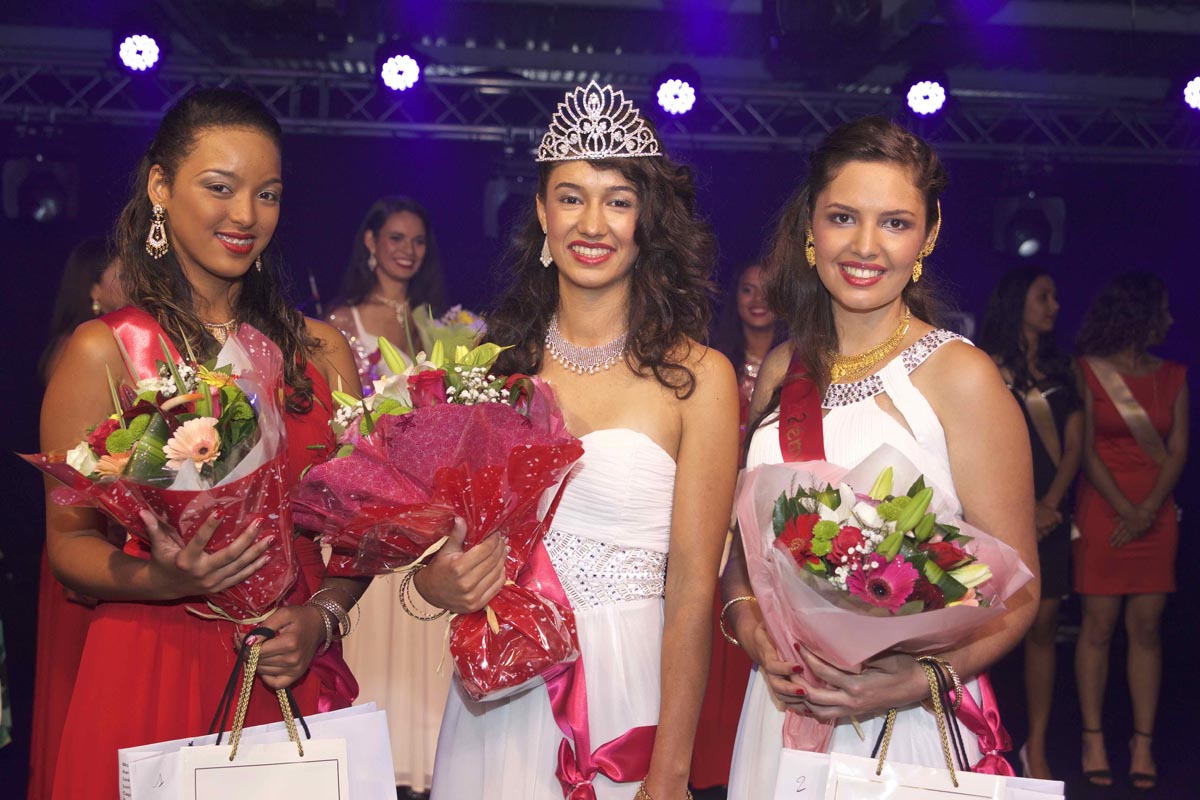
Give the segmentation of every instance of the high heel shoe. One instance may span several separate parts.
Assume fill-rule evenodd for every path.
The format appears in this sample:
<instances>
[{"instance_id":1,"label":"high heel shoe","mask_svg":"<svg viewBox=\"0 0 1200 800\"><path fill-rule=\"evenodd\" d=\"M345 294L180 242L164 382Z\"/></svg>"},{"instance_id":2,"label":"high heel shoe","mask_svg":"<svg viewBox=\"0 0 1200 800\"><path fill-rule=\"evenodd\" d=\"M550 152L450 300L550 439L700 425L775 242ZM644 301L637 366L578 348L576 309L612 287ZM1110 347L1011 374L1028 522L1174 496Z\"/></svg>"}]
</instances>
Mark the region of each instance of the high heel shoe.
<instances>
[{"instance_id":1,"label":"high heel shoe","mask_svg":"<svg viewBox=\"0 0 1200 800\"><path fill-rule=\"evenodd\" d=\"M1086 783L1092 786L1100 788L1107 788L1113 786L1113 774L1111 769L1102 769L1100 770L1088 770L1083 772L1083 777ZM1102 736L1103 732L1101 728L1093 729L1082 729L1083 736L1098 734Z\"/></svg>"},{"instance_id":2,"label":"high heel shoe","mask_svg":"<svg viewBox=\"0 0 1200 800\"><path fill-rule=\"evenodd\" d=\"M1131 772L1127 775L1132 788L1139 793L1151 791L1157 787L1157 773ZM1148 745L1153 739L1152 734L1142 732L1135 729L1133 739L1132 737L1129 744L1132 756L1134 742L1138 736L1147 740Z\"/></svg>"}]
</instances>

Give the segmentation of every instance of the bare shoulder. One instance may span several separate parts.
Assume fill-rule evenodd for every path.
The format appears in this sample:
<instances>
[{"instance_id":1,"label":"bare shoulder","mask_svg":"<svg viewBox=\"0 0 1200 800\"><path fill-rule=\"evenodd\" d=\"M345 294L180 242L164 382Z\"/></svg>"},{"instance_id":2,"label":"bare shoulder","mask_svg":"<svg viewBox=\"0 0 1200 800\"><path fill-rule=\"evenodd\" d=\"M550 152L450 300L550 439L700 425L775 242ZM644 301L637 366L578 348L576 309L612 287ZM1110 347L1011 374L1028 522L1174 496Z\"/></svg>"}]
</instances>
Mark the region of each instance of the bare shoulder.
<instances>
[{"instance_id":1,"label":"bare shoulder","mask_svg":"<svg viewBox=\"0 0 1200 800\"><path fill-rule=\"evenodd\" d=\"M331 386L343 385L357 387L359 382L355 360L345 337L340 330L330 323L305 317L306 332L319 342L309 354L313 362L322 373Z\"/></svg>"},{"instance_id":2,"label":"bare shoulder","mask_svg":"<svg viewBox=\"0 0 1200 800\"><path fill-rule=\"evenodd\" d=\"M104 364L122 364L121 354L111 328L100 319L93 319L80 324L67 341L63 354L63 363L90 363L97 366Z\"/></svg>"},{"instance_id":3,"label":"bare shoulder","mask_svg":"<svg viewBox=\"0 0 1200 800\"><path fill-rule=\"evenodd\" d=\"M329 322L307 317L305 317L305 325L308 334L320 342L319 350L325 350L329 348L338 348L342 346L348 346L344 335L339 328Z\"/></svg>"},{"instance_id":4,"label":"bare shoulder","mask_svg":"<svg viewBox=\"0 0 1200 800\"><path fill-rule=\"evenodd\" d=\"M735 379L733 368L727 357L717 349L706 346L694 340L689 339L687 348L678 363L693 372L697 382L697 388L703 383L722 380L727 377L731 380Z\"/></svg>"},{"instance_id":5,"label":"bare shoulder","mask_svg":"<svg viewBox=\"0 0 1200 800\"><path fill-rule=\"evenodd\" d=\"M761 367L756 387L762 385L768 393L773 392L775 388L781 384L790 366L794 351L792 341L788 340L773 348L768 354Z\"/></svg>"},{"instance_id":6,"label":"bare shoulder","mask_svg":"<svg viewBox=\"0 0 1200 800\"><path fill-rule=\"evenodd\" d=\"M1001 398L1012 399L996 364L986 352L963 340L953 340L942 345L912 374L913 381L934 406L940 418L943 411L953 409L970 410L973 404Z\"/></svg>"}]
</instances>

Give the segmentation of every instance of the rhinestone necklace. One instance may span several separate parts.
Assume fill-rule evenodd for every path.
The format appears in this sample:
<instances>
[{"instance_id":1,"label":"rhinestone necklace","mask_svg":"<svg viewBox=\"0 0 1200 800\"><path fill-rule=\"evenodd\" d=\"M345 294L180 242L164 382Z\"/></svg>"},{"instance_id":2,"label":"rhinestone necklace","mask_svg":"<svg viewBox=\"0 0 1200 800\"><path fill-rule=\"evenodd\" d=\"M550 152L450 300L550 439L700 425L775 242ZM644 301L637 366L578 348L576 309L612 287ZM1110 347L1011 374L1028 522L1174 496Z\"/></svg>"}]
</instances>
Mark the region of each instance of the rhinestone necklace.
<instances>
[{"instance_id":1,"label":"rhinestone necklace","mask_svg":"<svg viewBox=\"0 0 1200 800\"><path fill-rule=\"evenodd\" d=\"M834 352L830 354L830 378L832 383L851 382L867 374L881 361L894 352L907 334L910 326L911 312L906 307L901 321L895 330L880 344L862 353L851 356L844 356Z\"/></svg>"},{"instance_id":2,"label":"rhinestone necklace","mask_svg":"<svg viewBox=\"0 0 1200 800\"><path fill-rule=\"evenodd\" d=\"M557 313L550 320L545 340L545 345L553 359L565 368L577 374L594 374L602 369L607 370L625 354L627 333L623 333L608 343L593 347L582 347L567 341L558 327Z\"/></svg>"},{"instance_id":3,"label":"rhinestone necklace","mask_svg":"<svg viewBox=\"0 0 1200 800\"><path fill-rule=\"evenodd\" d=\"M408 305L406 301L399 301L391 299L377 293L373 293L370 297L374 300L391 308L395 315L398 322L402 328L406 326L408 311Z\"/></svg>"},{"instance_id":4,"label":"rhinestone necklace","mask_svg":"<svg viewBox=\"0 0 1200 800\"><path fill-rule=\"evenodd\" d=\"M201 321L203 326L213 337L219 344L224 345L230 334L234 332L238 324L237 319L235 318L226 322L220 323L213 323Z\"/></svg>"}]
</instances>

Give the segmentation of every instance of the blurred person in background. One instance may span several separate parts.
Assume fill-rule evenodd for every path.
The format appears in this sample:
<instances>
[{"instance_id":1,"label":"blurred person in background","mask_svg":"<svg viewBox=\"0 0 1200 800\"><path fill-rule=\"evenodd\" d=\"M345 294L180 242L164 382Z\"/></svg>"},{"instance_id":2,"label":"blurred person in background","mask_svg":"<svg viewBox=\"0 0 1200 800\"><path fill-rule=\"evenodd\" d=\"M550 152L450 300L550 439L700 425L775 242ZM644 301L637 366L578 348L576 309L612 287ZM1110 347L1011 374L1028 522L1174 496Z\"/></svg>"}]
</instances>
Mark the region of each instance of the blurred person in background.
<instances>
[{"instance_id":1,"label":"blurred person in background","mask_svg":"<svg viewBox=\"0 0 1200 800\"><path fill-rule=\"evenodd\" d=\"M69 255L63 272L51 317L50 333L48 343L39 360L38 369L43 385L47 383L69 336L79 324L122 307L127 303L120 282L120 259L103 237L93 237L81 241Z\"/></svg>"}]
</instances>

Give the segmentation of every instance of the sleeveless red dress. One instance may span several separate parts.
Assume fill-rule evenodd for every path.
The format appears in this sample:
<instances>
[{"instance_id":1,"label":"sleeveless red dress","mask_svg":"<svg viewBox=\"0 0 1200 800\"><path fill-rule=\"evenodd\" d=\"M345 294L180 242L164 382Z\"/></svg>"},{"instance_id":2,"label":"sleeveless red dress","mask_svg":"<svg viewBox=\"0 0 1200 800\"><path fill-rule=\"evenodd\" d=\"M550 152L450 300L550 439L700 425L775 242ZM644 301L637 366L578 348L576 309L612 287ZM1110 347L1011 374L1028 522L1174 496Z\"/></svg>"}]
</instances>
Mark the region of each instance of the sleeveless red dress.
<instances>
[{"instance_id":1,"label":"sleeveless red dress","mask_svg":"<svg viewBox=\"0 0 1200 800\"><path fill-rule=\"evenodd\" d=\"M1143 536L1117 549L1109 540L1119 520L1115 510L1084 476L1079 483L1075 521L1081 536L1073 542L1075 592L1091 595L1122 595L1144 593L1168 593L1176 590L1175 561L1179 535L1178 517L1173 496L1167 498L1159 508L1153 525ZM1125 496L1134 503L1142 501L1151 491L1162 468L1142 449L1085 359L1079 361L1093 399L1095 450ZM1185 365L1165 360L1157 370L1145 375L1121 375L1136 400L1145 409L1154 428L1165 439L1172 425L1174 403L1187 378Z\"/></svg>"},{"instance_id":2,"label":"sleeveless red dress","mask_svg":"<svg viewBox=\"0 0 1200 800\"><path fill-rule=\"evenodd\" d=\"M183 608L195 598L161 603L110 602L98 605L89 628L61 738L51 797L57 800L114 800L119 797L117 749L206 734L235 660L233 645L237 627L230 622L199 619ZM329 421L333 404L328 384L310 362L305 371L313 383L313 405L306 414L286 414L289 482L296 483L305 468L328 458L335 448ZM358 690L341 656L340 645L334 645L292 689L304 715L349 706ZM285 605L303 604L321 582L325 570L318 545L302 535L294 541L302 572ZM245 725L250 726L278 721L281 713L274 693L259 684L251 696ZM148 558L143 545L131 539L125 552Z\"/></svg>"}]
</instances>

